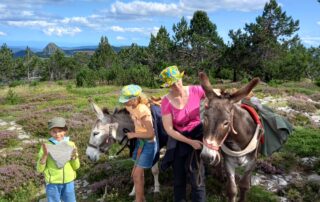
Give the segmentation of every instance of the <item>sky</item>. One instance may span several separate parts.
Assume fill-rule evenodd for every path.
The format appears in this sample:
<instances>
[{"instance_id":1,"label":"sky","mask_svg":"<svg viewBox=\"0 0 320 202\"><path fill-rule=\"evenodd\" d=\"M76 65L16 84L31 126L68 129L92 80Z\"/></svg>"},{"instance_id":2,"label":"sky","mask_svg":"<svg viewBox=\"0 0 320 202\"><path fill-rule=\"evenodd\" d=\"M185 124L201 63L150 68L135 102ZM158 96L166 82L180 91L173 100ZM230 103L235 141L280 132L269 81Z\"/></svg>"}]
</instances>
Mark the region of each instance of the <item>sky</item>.
<instances>
[{"instance_id":1,"label":"sky","mask_svg":"<svg viewBox=\"0 0 320 202\"><path fill-rule=\"evenodd\" d=\"M265 4L269 0L0 0L0 45L6 43L9 47L18 46L27 46L41 49L45 47L49 42L53 42L60 47L94 46L99 44L101 36L107 36L110 44L114 46L121 46L130 45L134 43L145 46L149 45L151 33L155 35L161 26L165 26L171 36L173 35L172 26L178 23L182 17L185 17L189 23L194 12L198 10L206 11L210 19L217 27L218 34L223 38L225 43L231 42L228 36L229 30L243 29L246 23L255 22L256 17L261 15ZM278 0L278 3L286 13L294 19L300 21L300 29L297 33L300 37L304 45L308 47L313 46L315 47L320 45L320 3L316 0Z\"/></svg>"}]
</instances>

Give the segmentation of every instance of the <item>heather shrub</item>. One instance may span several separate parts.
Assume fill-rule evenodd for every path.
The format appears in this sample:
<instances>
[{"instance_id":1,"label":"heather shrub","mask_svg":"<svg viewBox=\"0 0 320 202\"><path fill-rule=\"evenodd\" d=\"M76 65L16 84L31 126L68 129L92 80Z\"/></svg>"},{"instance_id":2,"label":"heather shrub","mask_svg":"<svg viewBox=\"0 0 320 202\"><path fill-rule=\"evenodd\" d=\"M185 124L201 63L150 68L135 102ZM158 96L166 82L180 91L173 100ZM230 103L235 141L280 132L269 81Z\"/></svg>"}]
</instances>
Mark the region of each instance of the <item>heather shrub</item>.
<instances>
[{"instance_id":1,"label":"heather shrub","mask_svg":"<svg viewBox=\"0 0 320 202\"><path fill-rule=\"evenodd\" d=\"M312 95L310 95L310 98L315 101L318 101L319 103L320 99L320 93L316 93Z\"/></svg>"},{"instance_id":2,"label":"heather shrub","mask_svg":"<svg viewBox=\"0 0 320 202\"><path fill-rule=\"evenodd\" d=\"M311 123L310 119L306 116L302 114L294 114L296 115L289 116L289 120L293 125L298 126L303 126L310 125Z\"/></svg>"},{"instance_id":3,"label":"heather shrub","mask_svg":"<svg viewBox=\"0 0 320 202\"><path fill-rule=\"evenodd\" d=\"M317 109L312 103L304 101L305 100L297 99L289 99L288 101L288 105L293 109L298 110L296 111L311 112L315 112Z\"/></svg>"},{"instance_id":4,"label":"heather shrub","mask_svg":"<svg viewBox=\"0 0 320 202\"><path fill-rule=\"evenodd\" d=\"M0 148L11 147L16 145L17 143L17 139L16 141L17 135L17 134L11 131L0 131Z\"/></svg>"},{"instance_id":5,"label":"heather shrub","mask_svg":"<svg viewBox=\"0 0 320 202\"><path fill-rule=\"evenodd\" d=\"M36 173L35 169L29 169L31 168L23 165L14 164L10 164L12 165L5 165L0 167L0 181L3 182L7 182L5 183L0 183L0 192L2 192L6 197L10 198L14 197L16 191L20 188L27 185L29 181L30 182L33 182L38 184L42 181L40 178L40 174Z\"/></svg>"}]
</instances>

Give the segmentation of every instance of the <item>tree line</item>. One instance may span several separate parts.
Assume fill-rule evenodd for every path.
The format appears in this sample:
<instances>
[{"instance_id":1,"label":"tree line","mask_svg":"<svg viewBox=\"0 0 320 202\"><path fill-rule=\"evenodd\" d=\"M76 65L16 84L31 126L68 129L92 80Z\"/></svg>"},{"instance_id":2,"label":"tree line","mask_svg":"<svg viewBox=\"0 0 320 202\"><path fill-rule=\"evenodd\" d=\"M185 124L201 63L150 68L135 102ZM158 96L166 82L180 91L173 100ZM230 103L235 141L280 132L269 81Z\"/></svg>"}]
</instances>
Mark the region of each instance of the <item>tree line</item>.
<instances>
[{"instance_id":1,"label":"tree line","mask_svg":"<svg viewBox=\"0 0 320 202\"><path fill-rule=\"evenodd\" d=\"M262 14L256 18L255 22L246 24L237 30L229 30L229 36L231 41L226 44L218 34L216 25L210 19L205 11L196 11L189 23L183 16L178 23L172 25L173 37L169 33L166 27L161 26L157 34L151 35L149 44L145 47L134 44L115 52L110 45L106 36L101 37L98 47L92 56L84 52L79 52L70 57L66 56L62 51L58 50L47 59L37 57L28 47L25 57L15 59L11 50L4 43L0 49L0 83L6 83L24 78L31 79L35 77L47 80L75 79L78 86L94 86L100 83L122 85L133 83L153 87L158 86L158 75L163 68L170 65L178 65L185 73L187 82L196 82L197 74L200 70L206 71L213 82L217 79L229 79L233 81L238 81L258 76L267 83L273 80L298 80L305 78L320 80L320 46L307 48L303 45L297 33L299 29L299 22L286 14L276 0L270 0L264 7Z\"/></svg>"}]
</instances>

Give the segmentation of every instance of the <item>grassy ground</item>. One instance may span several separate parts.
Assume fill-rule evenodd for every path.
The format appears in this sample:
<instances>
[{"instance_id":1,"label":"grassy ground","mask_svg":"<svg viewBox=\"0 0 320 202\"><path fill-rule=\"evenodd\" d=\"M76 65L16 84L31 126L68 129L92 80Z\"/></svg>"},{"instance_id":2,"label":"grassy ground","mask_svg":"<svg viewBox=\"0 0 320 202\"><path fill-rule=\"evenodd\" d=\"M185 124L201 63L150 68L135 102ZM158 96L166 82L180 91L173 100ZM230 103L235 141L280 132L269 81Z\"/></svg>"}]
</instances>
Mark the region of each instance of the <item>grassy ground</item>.
<instances>
[{"instance_id":1,"label":"grassy ground","mask_svg":"<svg viewBox=\"0 0 320 202\"><path fill-rule=\"evenodd\" d=\"M126 195L131 191L132 183L129 178L132 164L125 153L116 160L111 160L106 164L103 160L93 165L85 156L85 151L92 125L96 118L88 103L87 99L91 96L98 105L112 110L116 107L123 107L117 102L121 86L101 86L93 88L76 88L73 81L60 81L58 82L50 82L32 83L32 85L24 85L11 88L0 86L0 119L7 121L15 121L22 126L34 139L47 138L48 134L46 125L48 120L55 116L63 116L69 121L69 134L78 146L81 160L81 167L78 173L79 178L86 178L92 186L93 191L87 199L82 199L79 193L79 201L96 201L102 194L104 184L108 184L108 201L127 201L134 200ZM0 157L0 179L12 181L0 184L0 202L15 201L35 201L42 197L40 189L43 188L43 178L35 172L35 162L40 144L21 145L21 141L17 141L12 138L8 138L5 143L5 147L9 147L5 155ZM299 125L281 152L275 154L271 161L283 165L288 171L297 169L298 165L296 157L319 156L320 131L298 120L294 124ZM256 91L259 97L278 94L278 96L293 95L297 93L310 96L317 96L319 88L307 83L285 83L279 86L273 86L259 85ZM160 173L160 182L163 186L160 194L154 195L150 193L147 196L148 201L172 201L172 172ZM208 176L207 181L208 202L226 201L224 190L224 185L219 179ZM255 186L249 192L249 201L278 201L277 196L261 187ZM148 96L161 96L167 92L163 89L143 89ZM290 192L292 198L301 197L301 192L308 193L304 190L293 186ZM152 186L151 172L147 170L146 177L146 186ZM15 179L17 173L22 173L21 179ZM0 131L3 136L5 128L0 126ZM17 134L4 134L10 137L16 137ZM314 169L320 171L320 162ZM22 146L23 150L13 150ZM111 154L117 150L116 145ZM106 166L111 169L105 170ZM231 88L232 85L225 85Z\"/></svg>"}]
</instances>

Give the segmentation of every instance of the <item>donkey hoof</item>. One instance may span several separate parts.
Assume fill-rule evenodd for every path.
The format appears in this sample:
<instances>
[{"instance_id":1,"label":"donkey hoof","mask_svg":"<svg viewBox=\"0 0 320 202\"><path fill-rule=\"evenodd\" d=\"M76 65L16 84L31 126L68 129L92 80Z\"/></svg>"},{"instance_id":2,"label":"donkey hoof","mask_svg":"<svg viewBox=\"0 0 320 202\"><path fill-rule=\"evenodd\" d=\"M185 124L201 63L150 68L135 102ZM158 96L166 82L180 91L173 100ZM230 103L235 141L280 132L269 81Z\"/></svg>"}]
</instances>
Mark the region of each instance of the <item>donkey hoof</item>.
<instances>
[{"instance_id":1,"label":"donkey hoof","mask_svg":"<svg viewBox=\"0 0 320 202\"><path fill-rule=\"evenodd\" d=\"M130 194L129 192L129 196L135 196L135 192L133 190Z\"/></svg>"},{"instance_id":2,"label":"donkey hoof","mask_svg":"<svg viewBox=\"0 0 320 202\"><path fill-rule=\"evenodd\" d=\"M153 193L160 193L160 187L155 187L153 191Z\"/></svg>"}]
</instances>

